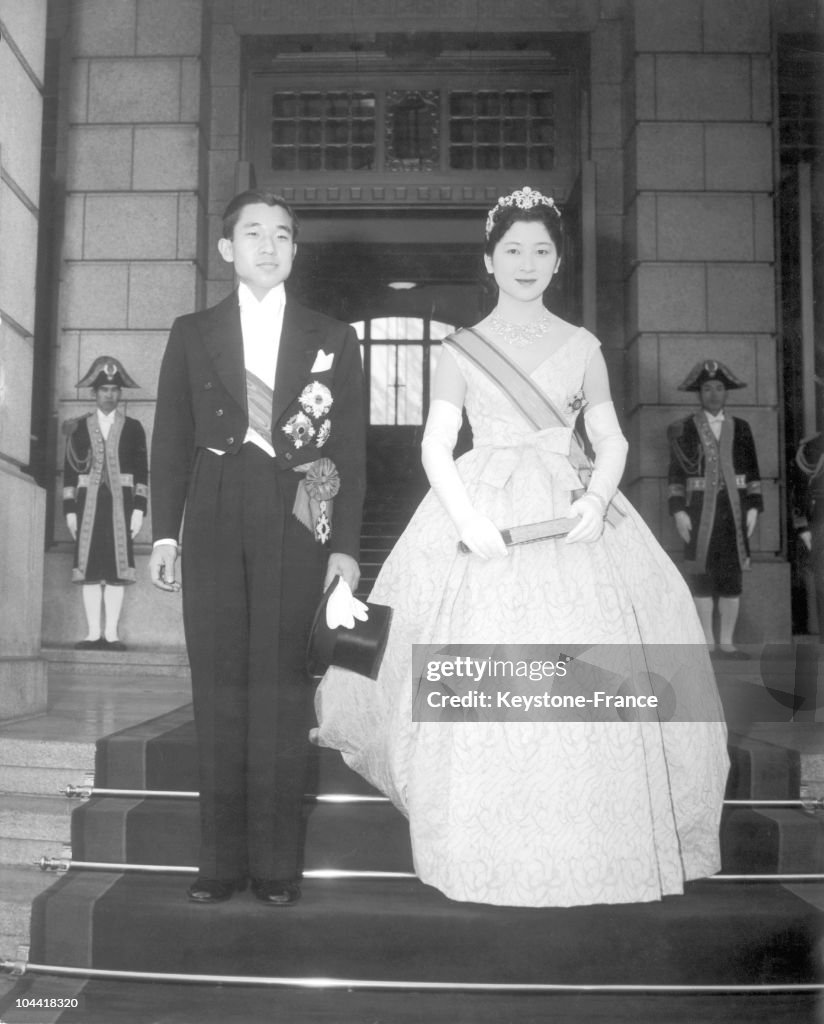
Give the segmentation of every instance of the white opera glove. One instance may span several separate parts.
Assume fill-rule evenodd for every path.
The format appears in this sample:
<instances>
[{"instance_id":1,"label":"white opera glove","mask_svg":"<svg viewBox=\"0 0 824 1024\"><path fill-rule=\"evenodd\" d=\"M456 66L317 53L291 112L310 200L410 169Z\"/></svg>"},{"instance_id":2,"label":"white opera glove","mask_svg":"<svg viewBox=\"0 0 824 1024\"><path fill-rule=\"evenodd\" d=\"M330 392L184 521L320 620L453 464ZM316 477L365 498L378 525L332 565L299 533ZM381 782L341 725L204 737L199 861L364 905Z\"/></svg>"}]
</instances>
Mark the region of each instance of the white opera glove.
<instances>
[{"instance_id":1,"label":"white opera glove","mask_svg":"<svg viewBox=\"0 0 824 1024\"><path fill-rule=\"evenodd\" d=\"M135 539L139 532L143 524L144 514L142 510L134 509L131 514L130 529L131 538Z\"/></svg>"},{"instance_id":2,"label":"white opera glove","mask_svg":"<svg viewBox=\"0 0 824 1024\"><path fill-rule=\"evenodd\" d=\"M605 507L596 495L586 493L571 504L569 512L569 517L577 517L581 520L569 533L565 539L565 543L585 542L590 543L599 538L604 528L604 521Z\"/></svg>"},{"instance_id":3,"label":"white opera glove","mask_svg":"<svg viewBox=\"0 0 824 1024\"><path fill-rule=\"evenodd\" d=\"M332 629L342 626L348 629L354 628L355 620L362 621L368 621L368 607L365 603L354 597L348 583L340 576L333 588L326 606L325 614L327 626Z\"/></svg>"},{"instance_id":4,"label":"white opera glove","mask_svg":"<svg viewBox=\"0 0 824 1024\"><path fill-rule=\"evenodd\" d=\"M619 425L613 402L602 402L586 411L584 417L588 436L595 454L594 467L586 492L603 500L604 512L617 491L625 467L628 445Z\"/></svg>"},{"instance_id":5,"label":"white opera glove","mask_svg":"<svg viewBox=\"0 0 824 1024\"><path fill-rule=\"evenodd\" d=\"M67 513L65 517L68 530L73 540L77 538L77 513Z\"/></svg>"},{"instance_id":6,"label":"white opera glove","mask_svg":"<svg viewBox=\"0 0 824 1024\"><path fill-rule=\"evenodd\" d=\"M461 423L461 410L451 402L441 399L436 399L431 402L422 444L422 461L429 483L455 527L460 538L472 552L483 558L506 557L508 552L500 532L491 520L476 511L470 500L453 459L453 453Z\"/></svg>"}]
</instances>

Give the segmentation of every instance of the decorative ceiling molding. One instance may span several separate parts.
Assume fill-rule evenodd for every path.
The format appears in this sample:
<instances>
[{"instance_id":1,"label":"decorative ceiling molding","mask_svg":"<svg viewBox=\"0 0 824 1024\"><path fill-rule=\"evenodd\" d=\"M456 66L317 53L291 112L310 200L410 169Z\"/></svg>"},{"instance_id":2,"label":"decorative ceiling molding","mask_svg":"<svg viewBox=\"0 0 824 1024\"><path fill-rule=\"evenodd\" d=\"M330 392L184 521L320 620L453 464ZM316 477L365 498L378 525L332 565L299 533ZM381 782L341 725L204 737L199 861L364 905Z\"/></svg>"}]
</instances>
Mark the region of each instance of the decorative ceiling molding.
<instances>
[{"instance_id":1,"label":"decorative ceiling molding","mask_svg":"<svg viewBox=\"0 0 824 1024\"><path fill-rule=\"evenodd\" d=\"M598 25L600 5L598 0L506 0L332 0L230 0L213 0L215 7L225 16L231 9L231 20L238 34L249 35L263 34L280 35L326 32L381 32L426 31L490 33L526 29L548 32L573 32L590 31Z\"/></svg>"}]
</instances>

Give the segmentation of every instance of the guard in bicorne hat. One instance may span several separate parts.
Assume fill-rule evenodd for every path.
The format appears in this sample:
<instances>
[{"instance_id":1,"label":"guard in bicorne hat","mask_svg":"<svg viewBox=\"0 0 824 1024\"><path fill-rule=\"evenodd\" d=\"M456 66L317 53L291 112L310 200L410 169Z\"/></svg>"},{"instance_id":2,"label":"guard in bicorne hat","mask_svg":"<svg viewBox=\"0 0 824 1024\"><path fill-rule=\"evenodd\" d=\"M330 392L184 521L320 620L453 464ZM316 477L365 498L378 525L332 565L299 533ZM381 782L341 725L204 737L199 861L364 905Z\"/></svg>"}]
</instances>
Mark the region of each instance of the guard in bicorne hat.
<instances>
[{"instance_id":1,"label":"guard in bicorne hat","mask_svg":"<svg viewBox=\"0 0 824 1024\"><path fill-rule=\"evenodd\" d=\"M730 390L747 387L724 363L710 358L695 365L678 389L698 393L701 409L668 427L670 454L668 504L678 532L685 544L685 569L710 649L723 657L744 658L748 655L734 647L733 636L738 616L742 589L742 572L750 567L749 540L763 506L760 478L753 435L747 421L726 414L724 408ZM720 631L717 649L713 628L714 602L718 603Z\"/></svg>"},{"instance_id":2,"label":"guard in bicorne hat","mask_svg":"<svg viewBox=\"0 0 824 1024\"><path fill-rule=\"evenodd\" d=\"M803 439L797 449L789 469L789 478L792 501L792 517L802 573L808 582L808 628L817 629L820 638L824 638L824 434L817 432ZM824 381L816 375L815 382L819 388L824 388Z\"/></svg>"},{"instance_id":3,"label":"guard in bicorne hat","mask_svg":"<svg viewBox=\"0 0 824 1024\"><path fill-rule=\"evenodd\" d=\"M63 510L68 529L76 545L72 581L81 585L88 630L86 637L75 645L78 649L125 650L125 644L119 639L118 626L123 603L124 586L135 581L133 541L141 529L148 499L148 462L145 432L140 422L125 415L119 407L122 389L138 386L118 360L110 356L100 356L94 362L76 386L92 388L97 409L64 425L67 436L63 485ZM105 631L102 623L105 609Z\"/></svg>"}]
</instances>

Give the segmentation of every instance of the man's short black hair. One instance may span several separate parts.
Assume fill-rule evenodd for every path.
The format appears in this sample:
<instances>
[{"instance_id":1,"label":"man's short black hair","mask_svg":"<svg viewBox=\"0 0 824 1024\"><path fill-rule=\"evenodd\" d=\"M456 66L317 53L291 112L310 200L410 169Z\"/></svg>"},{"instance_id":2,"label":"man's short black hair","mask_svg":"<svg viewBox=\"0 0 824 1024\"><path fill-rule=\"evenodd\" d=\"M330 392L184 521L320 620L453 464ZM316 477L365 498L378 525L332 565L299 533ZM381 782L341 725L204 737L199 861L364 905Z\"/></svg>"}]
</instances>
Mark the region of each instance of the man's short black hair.
<instances>
[{"instance_id":1,"label":"man's short black hair","mask_svg":"<svg viewBox=\"0 0 824 1024\"><path fill-rule=\"evenodd\" d=\"M231 240L242 211L246 206L261 203L271 207L282 207L290 218L292 223L293 242L297 240L298 230L298 219L294 210L282 196L271 192L255 189L251 189L238 194L228 204L223 215L223 237Z\"/></svg>"}]
</instances>

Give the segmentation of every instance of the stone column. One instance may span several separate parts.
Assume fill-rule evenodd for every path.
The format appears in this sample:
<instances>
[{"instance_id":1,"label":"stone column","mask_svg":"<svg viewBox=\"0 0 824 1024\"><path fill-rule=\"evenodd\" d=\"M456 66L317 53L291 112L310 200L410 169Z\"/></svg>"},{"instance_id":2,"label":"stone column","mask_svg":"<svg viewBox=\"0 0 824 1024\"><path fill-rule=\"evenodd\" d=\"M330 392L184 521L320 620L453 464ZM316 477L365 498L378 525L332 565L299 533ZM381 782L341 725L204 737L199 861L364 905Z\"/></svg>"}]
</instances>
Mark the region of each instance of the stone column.
<instances>
[{"instance_id":1,"label":"stone column","mask_svg":"<svg viewBox=\"0 0 824 1024\"><path fill-rule=\"evenodd\" d=\"M737 637L742 643L790 639L789 567L774 555L780 548L778 411L776 329L776 289L772 191L774 178L770 3L763 0L631 0L625 99L628 135L625 198L627 208L629 421L630 459L624 483L648 523L674 554L682 548L666 509L667 425L696 407L695 396L676 390L690 368L702 358L718 357L749 385L730 394L727 411L748 420L756 437L766 508L753 538L754 572L747 574Z\"/></svg>"},{"instance_id":2,"label":"stone column","mask_svg":"<svg viewBox=\"0 0 824 1024\"><path fill-rule=\"evenodd\" d=\"M121 406L144 425L150 442L159 365L173 318L202 306L206 166L202 125L204 6L202 0L75 0L70 7L70 57L67 83L67 168L63 268L59 307L60 338L55 395L61 424L94 408L91 394L75 385L98 354L117 356L141 387L124 391ZM127 590L121 632L129 645L162 647L182 645L179 599L161 601L148 581L146 565L152 528L148 518L138 539L138 583ZM45 637L50 644L66 644L83 635L85 626L79 592L70 585L71 545L58 500L54 526L57 548L47 556ZM64 442L58 444L57 491L60 496Z\"/></svg>"},{"instance_id":3,"label":"stone column","mask_svg":"<svg viewBox=\"0 0 824 1024\"><path fill-rule=\"evenodd\" d=\"M46 20L46 0L0 0L0 187L0 229L4 243L0 248L0 582L4 597L0 619L0 719L41 712L46 706L45 662L40 659L45 492L20 470L29 464L39 188Z\"/></svg>"}]
</instances>

